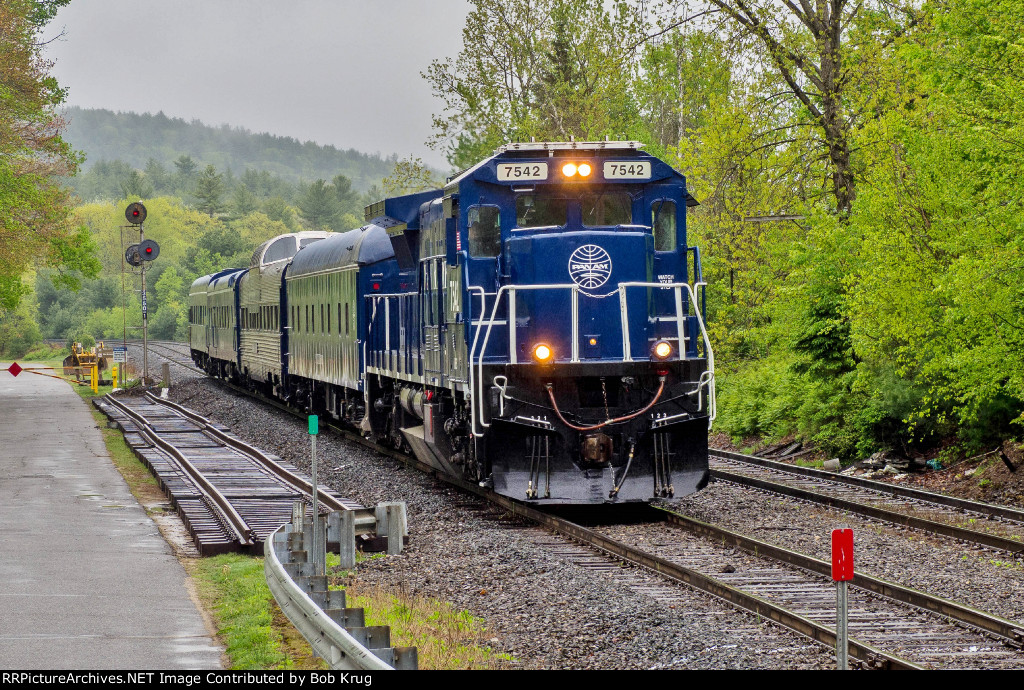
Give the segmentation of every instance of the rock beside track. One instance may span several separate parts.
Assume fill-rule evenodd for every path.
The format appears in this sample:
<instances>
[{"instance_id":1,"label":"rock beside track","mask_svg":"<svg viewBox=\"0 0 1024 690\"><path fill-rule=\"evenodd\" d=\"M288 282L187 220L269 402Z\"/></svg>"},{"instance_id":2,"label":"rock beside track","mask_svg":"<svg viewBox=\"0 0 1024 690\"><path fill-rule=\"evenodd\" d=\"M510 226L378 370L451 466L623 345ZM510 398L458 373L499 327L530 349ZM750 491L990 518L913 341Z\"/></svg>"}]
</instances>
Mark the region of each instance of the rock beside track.
<instances>
[{"instance_id":1,"label":"rock beside track","mask_svg":"<svg viewBox=\"0 0 1024 690\"><path fill-rule=\"evenodd\" d=\"M405 500L408 505L411 546L401 555L362 562L355 573L361 585L379 585L445 601L484 620L492 649L513 656L515 667L537 669L834 669L834 653L783 629L734 610L710 596L680 588L678 601L669 606L598 571L582 568L534 543L543 533L451 487L355 443L330 434L319 435L319 474L330 487L369 506L385 500ZM306 423L252 399L235 394L207 379L185 379L171 387L171 399L230 427L238 436L309 471L310 445Z\"/></svg>"}]
</instances>

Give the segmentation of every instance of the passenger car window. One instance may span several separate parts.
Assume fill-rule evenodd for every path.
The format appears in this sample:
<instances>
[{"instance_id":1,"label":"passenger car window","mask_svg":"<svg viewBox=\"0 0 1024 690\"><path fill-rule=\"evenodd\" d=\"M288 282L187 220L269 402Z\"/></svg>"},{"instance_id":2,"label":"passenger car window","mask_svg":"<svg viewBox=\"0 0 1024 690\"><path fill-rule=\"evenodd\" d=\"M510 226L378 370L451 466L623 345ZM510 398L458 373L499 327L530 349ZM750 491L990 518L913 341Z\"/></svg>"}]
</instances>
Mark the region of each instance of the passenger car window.
<instances>
[{"instance_id":1,"label":"passenger car window","mask_svg":"<svg viewBox=\"0 0 1024 690\"><path fill-rule=\"evenodd\" d=\"M582 219L585 226L610 226L628 224L632 224L632 200L627 192L606 192L599 194L584 194L581 198Z\"/></svg>"},{"instance_id":2,"label":"passenger car window","mask_svg":"<svg viewBox=\"0 0 1024 690\"><path fill-rule=\"evenodd\" d=\"M676 221L676 203L669 200L658 200L652 206L652 227L656 251L675 251L677 242Z\"/></svg>"},{"instance_id":3,"label":"passenger car window","mask_svg":"<svg viewBox=\"0 0 1024 690\"><path fill-rule=\"evenodd\" d=\"M284 237L271 244L266 251L262 260L264 264L273 262L292 257L295 253L295 238L291 237Z\"/></svg>"},{"instance_id":4,"label":"passenger car window","mask_svg":"<svg viewBox=\"0 0 1024 690\"><path fill-rule=\"evenodd\" d=\"M468 210L468 222L469 254L474 257L497 257L501 248L500 223L500 213L498 207L484 206L474 206Z\"/></svg>"}]
</instances>

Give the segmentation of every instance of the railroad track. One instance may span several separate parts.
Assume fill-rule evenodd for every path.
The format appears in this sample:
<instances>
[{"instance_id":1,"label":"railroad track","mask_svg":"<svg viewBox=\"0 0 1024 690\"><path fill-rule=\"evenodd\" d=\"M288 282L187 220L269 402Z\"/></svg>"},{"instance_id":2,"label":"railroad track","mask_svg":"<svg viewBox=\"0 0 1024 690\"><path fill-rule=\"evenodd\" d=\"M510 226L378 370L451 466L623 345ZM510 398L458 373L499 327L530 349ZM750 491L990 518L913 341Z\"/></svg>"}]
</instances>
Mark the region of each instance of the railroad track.
<instances>
[{"instance_id":1,"label":"railroad track","mask_svg":"<svg viewBox=\"0 0 1024 690\"><path fill-rule=\"evenodd\" d=\"M148 345L151 354L198 375L206 376L207 372L195 366L190 357L188 344L174 341L149 341ZM142 349L142 341L128 341L128 346Z\"/></svg>"},{"instance_id":2,"label":"railroad track","mask_svg":"<svg viewBox=\"0 0 1024 690\"><path fill-rule=\"evenodd\" d=\"M778 623L828 647L835 647L835 588L829 577L830 564L680 515L665 513L663 526L644 525L644 550L632 545L636 534L617 539L614 528L592 529L480 489L476 484L439 477L557 534L531 535L534 542L586 569L600 573L669 605L679 599L678 585L686 585L711 594L735 607ZM923 668L1024 668L1024 625L858 572L851 585L850 658L864 668L908 669ZM435 475L429 468L389 448L379 446L346 429L325 425L355 442ZM263 401L292 414L300 414L278 402L258 396ZM239 392L246 391L221 381L219 383ZM622 568L624 562L640 568Z\"/></svg>"},{"instance_id":3,"label":"railroad track","mask_svg":"<svg viewBox=\"0 0 1024 690\"><path fill-rule=\"evenodd\" d=\"M801 467L747 455L716 450L709 450L709 462L713 481L724 481L837 508L870 518L897 524L1015 554L1024 556L1024 511L1008 507L982 503L923 491L907 487Z\"/></svg>"},{"instance_id":4,"label":"railroad track","mask_svg":"<svg viewBox=\"0 0 1024 690\"><path fill-rule=\"evenodd\" d=\"M188 529L201 555L237 550L258 552L267 536L291 519L293 502L300 500L312 506L312 484L308 478L278 458L266 454L231 435L223 428L175 404L148 393L143 396L114 397L109 395L96 401L96 406L121 427L130 446L155 475ZM355 510L357 531L374 523L373 511L319 487L318 501L326 510Z\"/></svg>"},{"instance_id":5,"label":"railroad track","mask_svg":"<svg viewBox=\"0 0 1024 690\"><path fill-rule=\"evenodd\" d=\"M678 515L666 513L664 521L694 536L688 540L670 539L656 546L658 551L645 550L609 536L606 530L592 529L480 488L475 484L435 473L433 469L395 450L375 444L347 429L326 425L347 438L444 480L568 539L534 538L535 542L582 567L599 571L670 605L678 593L656 581L686 585L715 596L740 609L775 622L830 648L835 648L835 588L829 577L830 564ZM955 668L1024 668L1024 625L858 572L851 588L850 659L861 667L883 669ZM623 562L635 565L655 577L656 582L621 567ZM749 554L737 559L737 548Z\"/></svg>"}]
</instances>

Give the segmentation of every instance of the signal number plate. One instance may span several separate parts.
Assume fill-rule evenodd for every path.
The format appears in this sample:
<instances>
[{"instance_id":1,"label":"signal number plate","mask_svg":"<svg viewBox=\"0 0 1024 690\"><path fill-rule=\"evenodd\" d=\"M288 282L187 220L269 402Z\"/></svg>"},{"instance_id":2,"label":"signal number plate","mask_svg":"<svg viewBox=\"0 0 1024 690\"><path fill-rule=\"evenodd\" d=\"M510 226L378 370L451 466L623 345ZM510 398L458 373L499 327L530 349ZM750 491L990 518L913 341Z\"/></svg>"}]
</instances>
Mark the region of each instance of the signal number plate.
<instances>
[{"instance_id":1,"label":"signal number plate","mask_svg":"<svg viewBox=\"0 0 1024 690\"><path fill-rule=\"evenodd\" d=\"M548 178L548 163L499 163L497 167L497 179L500 181L545 180Z\"/></svg>"},{"instance_id":2,"label":"signal number plate","mask_svg":"<svg viewBox=\"0 0 1024 690\"><path fill-rule=\"evenodd\" d=\"M650 161L605 161L603 168L604 179L649 179L651 176L651 165Z\"/></svg>"}]
</instances>

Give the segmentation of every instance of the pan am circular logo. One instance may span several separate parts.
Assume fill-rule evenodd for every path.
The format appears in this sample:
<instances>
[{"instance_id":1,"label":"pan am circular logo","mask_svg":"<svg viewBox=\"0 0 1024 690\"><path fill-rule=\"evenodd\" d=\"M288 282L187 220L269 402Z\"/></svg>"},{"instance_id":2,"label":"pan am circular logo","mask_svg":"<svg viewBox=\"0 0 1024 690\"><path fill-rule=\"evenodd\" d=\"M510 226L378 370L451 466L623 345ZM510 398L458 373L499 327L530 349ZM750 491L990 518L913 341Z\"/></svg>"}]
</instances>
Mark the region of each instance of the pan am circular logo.
<instances>
[{"instance_id":1,"label":"pan am circular logo","mask_svg":"<svg viewBox=\"0 0 1024 690\"><path fill-rule=\"evenodd\" d=\"M610 256L604 249L596 245L588 244L577 248L569 258L568 267L570 277L576 284L585 289L595 289L605 284L611 275L612 263Z\"/></svg>"}]
</instances>

